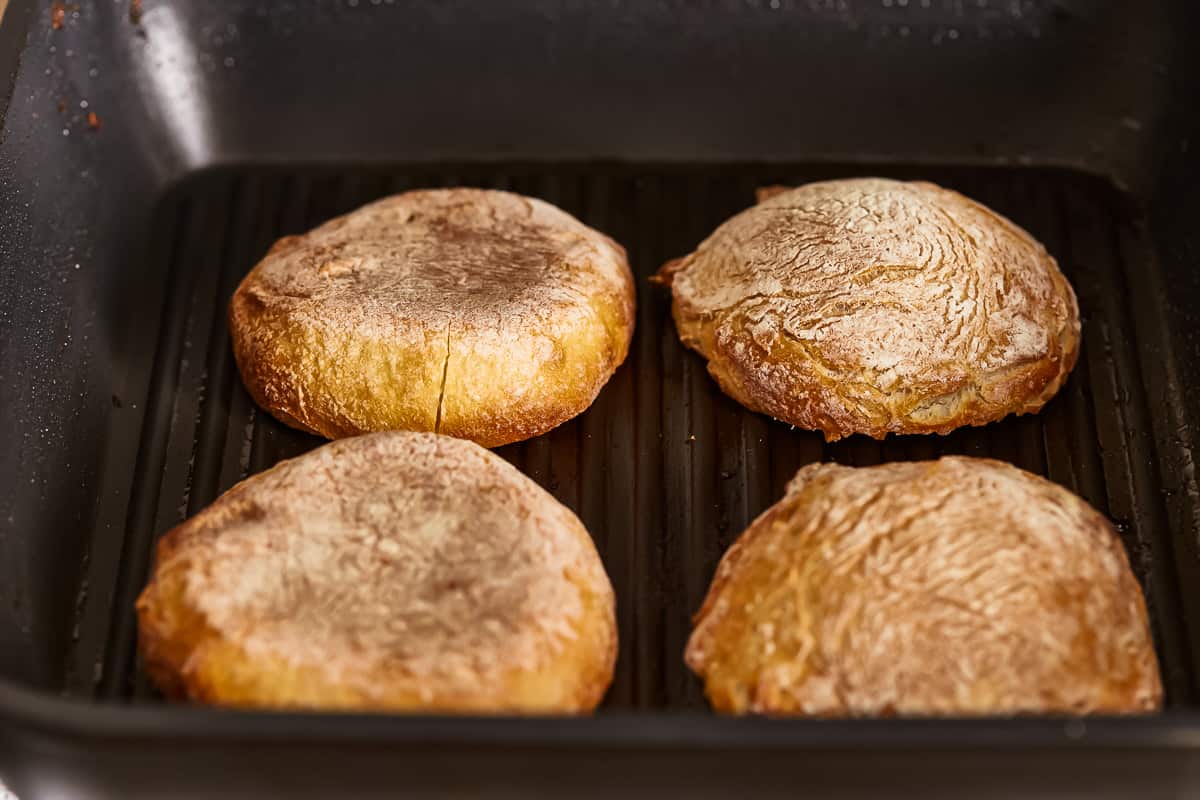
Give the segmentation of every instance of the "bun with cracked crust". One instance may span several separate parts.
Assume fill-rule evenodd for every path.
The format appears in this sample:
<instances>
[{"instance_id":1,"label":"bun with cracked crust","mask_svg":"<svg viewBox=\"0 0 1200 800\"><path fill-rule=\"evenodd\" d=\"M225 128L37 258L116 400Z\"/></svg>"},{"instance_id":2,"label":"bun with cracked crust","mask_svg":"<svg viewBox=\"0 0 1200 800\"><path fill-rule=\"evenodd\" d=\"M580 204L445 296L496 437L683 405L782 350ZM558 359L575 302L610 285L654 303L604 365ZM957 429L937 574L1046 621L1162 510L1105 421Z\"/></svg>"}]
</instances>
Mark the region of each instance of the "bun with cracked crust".
<instances>
[{"instance_id":1,"label":"bun with cracked crust","mask_svg":"<svg viewBox=\"0 0 1200 800\"><path fill-rule=\"evenodd\" d=\"M299 236L282 238L244 279L231 300L229 318L235 356L245 384L256 402L288 425L331 438L382 430L434 431L495 446L542 434L585 410L627 354L634 323L634 282L621 246L544 201L505 192L473 189L411 191L375 202Z\"/></svg>"},{"instance_id":2,"label":"bun with cracked crust","mask_svg":"<svg viewBox=\"0 0 1200 800\"><path fill-rule=\"evenodd\" d=\"M1114 529L1099 513L1064 488L999 461L949 456L938 461L898 463L862 468L817 463L799 470L782 499L754 521L722 558L686 649L686 662L704 681L709 700L719 711L790 716L957 715L1037 713L1130 713L1160 708L1162 689L1142 594Z\"/></svg>"},{"instance_id":3,"label":"bun with cracked crust","mask_svg":"<svg viewBox=\"0 0 1200 800\"><path fill-rule=\"evenodd\" d=\"M140 648L149 675L167 695L224 706L488 713L584 713L597 706L611 680L617 648L613 592L588 532L572 513L503 459L468 441L427 433L387 432L336 441L241 482L161 540L152 577L137 603Z\"/></svg>"},{"instance_id":4,"label":"bun with cracked crust","mask_svg":"<svg viewBox=\"0 0 1200 800\"><path fill-rule=\"evenodd\" d=\"M1075 364L1081 332L1075 293L1046 249L1018 226L969 198L929 183L865 178L812 183L792 189L765 189L758 204L726 221L691 254L665 265L656 278L672 287L674 318L682 341L708 359L708 369L724 391L747 407L835 440L856 433L882 438L889 433L946 433L964 425L981 425L1014 413L1036 413L1058 390Z\"/></svg>"}]
</instances>

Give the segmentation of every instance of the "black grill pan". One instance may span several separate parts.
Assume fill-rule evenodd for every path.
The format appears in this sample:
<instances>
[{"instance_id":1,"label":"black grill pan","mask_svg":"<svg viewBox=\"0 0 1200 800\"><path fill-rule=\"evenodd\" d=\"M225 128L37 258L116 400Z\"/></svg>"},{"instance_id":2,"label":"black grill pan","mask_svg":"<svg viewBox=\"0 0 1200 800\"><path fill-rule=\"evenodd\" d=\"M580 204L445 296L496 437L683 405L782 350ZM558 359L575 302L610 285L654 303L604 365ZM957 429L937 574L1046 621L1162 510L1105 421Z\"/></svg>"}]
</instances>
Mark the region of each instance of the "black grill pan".
<instances>
[{"instance_id":1,"label":"black grill pan","mask_svg":"<svg viewBox=\"0 0 1200 800\"><path fill-rule=\"evenodd\" d=\"M1186 5L987 2L518 3L507 6L350 0L343 4L145 3L138 23L107 2L64 7L63 28L53 29L51 8L13 0L0 27L0 68L12 68L0 148L0 634L0 779L23 796L182 797L609 794L904 796L1188 797L1200 792L1200 605L1195 441L1200 374L1195 175L1192 59L1178 42L1197 29ZM598 716L583 721L236 713L167 705L149 686L137 660L132 602L144 583L156 538L245 476L321 444L257 410L239 383L223 315L234 286L275 240L395 191L454 184L503 188L548 199L626 245L639 282L638 326L629 359L587 412L546 435L498 451L582 516L617 590L620 652L615 681ZM1138 719L768 721L715 718L680 653L719 556L803 464L825 460L859 466L949 453L992 456L1046 476L1079 494L1115 521L1146 594L1168 699L1164 714ZM674 333L667 294L645 280L664 261L689 251L722 220L751 204L756 186L868 174L933 180L973 196L1021 224L1048 246L1077 290L1084 318L1081 358L1067 385L1041 413L940 437L851 438L834 444L747 411L722 394Z\"/></svg>"}]
</instances>

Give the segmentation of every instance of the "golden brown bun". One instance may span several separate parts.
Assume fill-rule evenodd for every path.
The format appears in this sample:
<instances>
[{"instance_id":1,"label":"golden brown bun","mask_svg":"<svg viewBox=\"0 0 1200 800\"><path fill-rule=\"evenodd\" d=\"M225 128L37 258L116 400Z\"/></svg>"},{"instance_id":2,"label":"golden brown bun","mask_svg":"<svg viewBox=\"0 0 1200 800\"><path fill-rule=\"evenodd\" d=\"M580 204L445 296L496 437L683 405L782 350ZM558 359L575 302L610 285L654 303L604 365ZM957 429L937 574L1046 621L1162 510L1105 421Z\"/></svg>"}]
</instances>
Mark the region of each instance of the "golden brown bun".
<instances>
[{"instance_id":1,"label":"golden brown bun","mask_svg":"<svg viewBox=\"0 0 1200 800\"><path fill-rule=\"evenodd\" d=\"M171 531L160 543L152 579L138 601L140 647L149 675L166 694L214 704L245 707L417 710L444 712L580 713L594 709L610 683L617 649L613 592L588 533L572 513L508 463L470 442L431 434L390 432L337 441L240 483L199 514Z\"/></svg>"},{"instance_id":2,"label":"golden brown bun","mask_svg":"<svg viewBox=\"0 0 1200 800\"><path fill-rule=\"evenodd\" d=\"M288 425L334 438L381 430L434 431L495 446L542 434L585 410L627 354L634 323L634 288L623 248L546 202L501 191L451 189L408 192L373 203L301 235L280 240L240 284L229 307L234 353L245 384L254 400Z\"/></svg>"},{"instance_id":3,"label":"golden brown bun","mask_svg":"<svg viewBox=\"0 0 1200 800\"><path fill-rule=\"evenodd\" d=\"M963 425L981 425L1013 413L1034 413L1056 393L1075 363L1081 330L1074 292L1047 251L1017 225L962 195L930 184L868 178L815 183L788 190L773 188L760 192L761 202L724 223L690 255L665 265L656 279L673 287L673 314L682 341L708 359L708 369L724 391L749 408L803 428L823 431L828 441L860 432L879 439L890 433L946 433Z\"/></svg>"},{"instance_id":4,"label":"golden brown bun","mask_svg":"<svg viewBox=\"0 0 1200 800\"><path fill-rule=\"evenodd\" d=\"M898 463L860 469L824 464L803 467L790 484L785 497L753 522L723 558L687 646L686 662L704 680L709 701L721 712L819 716L1138 712L1160 708L1162 691L1143 598L1112 526L1085 502L1059 486L1001 462L951 456L932 462Z\"/></svg>"}]
</instances>

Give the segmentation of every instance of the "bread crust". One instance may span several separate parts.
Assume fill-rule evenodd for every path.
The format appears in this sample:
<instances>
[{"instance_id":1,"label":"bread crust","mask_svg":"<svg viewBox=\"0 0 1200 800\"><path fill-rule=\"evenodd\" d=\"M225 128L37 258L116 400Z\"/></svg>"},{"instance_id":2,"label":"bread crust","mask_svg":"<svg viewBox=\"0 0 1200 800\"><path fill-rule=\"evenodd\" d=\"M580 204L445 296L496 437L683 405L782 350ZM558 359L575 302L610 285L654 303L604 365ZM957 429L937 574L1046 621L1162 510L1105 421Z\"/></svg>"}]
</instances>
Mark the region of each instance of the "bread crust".
<instances>
[{"instance_id":1,"label":"bread crust","mask_svg":"<svg viewBox=\"0 0 1200 800\"><path fill-rule=\"evenodd\" d=\"M799 470L781 500L754 521L722 559L687 646L685 661L703 680L712 705L723 713L816 716L1143 712L1161 707L1162 691L1144 600L1121 544L1109 522L1079 498L1055 484L998 461L949 456L938 461L895 463L861 469L818 463Z\"/></svg>"},{"instance_id":2,"label":"bread crust","mask_svg":"<svg viewBox=\"0 0 1200 800\"><path fill-rule=\"evenodd\" d=\"M339 440L240 483L161 539L152 578L138 601L139 643L149 677L169 696L225 706L495 713L585 713L596 707L611 681L617 646L613 591L588 533L570 511L501 458L467 441L426 433L389 432Z\"/></svg>"},{"instance_id":3,"label":"bread crust","mask_svg":"<svg viewBox=\"0 0 1200 800\"><path fill-rule=\"evenodd\" d=\"M982 425L1013 413L1035 413L1057 392L1076 362L1080 335L1079 311L1073 290L1046 249L1018 226L969 198L929 183L867 178L814 183L791 189L771 187L760 192L760 203L725 222L691 254L664 265L656 279L672 287L674 319L682 341L708 359L708 370L724 391L749 408L802 428L822 431L830 442L858 432L880 439L891 433L946 433L965 425Z\"/></svg>"},{"instance_id":4,"label":"bread crust","mask_svg":"<svg viewBox=\"0 0 1200 800\"><path fill-rule=\"evenodd\" d=\"M299 236L282 238L241 282L230 303L229 322L235 358L252 399L288 425L331 438L392 429L441 432L492 447L542 434L585 410L627 355L635 318L634 284L623 247L544 201L505 192L473 189L411 191L375 202Z\"/></svg>"}]
</instances>

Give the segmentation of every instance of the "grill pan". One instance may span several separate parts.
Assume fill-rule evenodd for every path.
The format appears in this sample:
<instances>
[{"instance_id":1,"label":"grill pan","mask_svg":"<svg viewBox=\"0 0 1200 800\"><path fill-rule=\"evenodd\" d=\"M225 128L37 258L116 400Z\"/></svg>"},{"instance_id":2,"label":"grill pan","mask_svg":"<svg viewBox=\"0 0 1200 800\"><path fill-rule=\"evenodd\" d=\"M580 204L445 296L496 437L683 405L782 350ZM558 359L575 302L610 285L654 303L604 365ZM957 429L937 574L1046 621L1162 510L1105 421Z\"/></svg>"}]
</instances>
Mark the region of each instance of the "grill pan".
<instances>
[{"instance_id":1,"label":"grill pan","mask_svg":"<svg viewBox=\"0 0 1200 800\"><path fill-rule=\"evenodd\" d=\"M1200 498L1194 470L1200 378L1196 88L1200 71L1184 44L1200 27L1189 3L902 2L402 3L389 0L295 3L145 1L139 15L105 0L64 6L59 29L51 6L12 0L0 26L3 130L0 146L0 772L18 796L204 797L445 795L616 794L913 796L970 791L972 796L1189 797L1200 791ZM133 608L157 538L240 479L320 444L256 410L238 381L223 314L233 287L274 241L397 190L455 184L503 188L545 198L626 245L639 283L638 327L629 359L586 413L539 438L498 451L578 513L593 535L617 593L620 652L614 684L595 719L561 720L236 713L164 704L139 669ZM1144 718L805 721L721 719L711 714L680 653L719 556L801 465L825 459L858 466L948 453L999 457L1073 489L1116 523L1148 601L1166 692L1166 711ZM1083 346L1076 372L1042 413L939 437L850 438L834 444L747 411L721 393L675 335L666 293L645 280L663 261L689 251L722 220L752 203L755 186L867 174L935 180L989 204L1043 241L1075 285L1083 315Z\"/></svg>"}]
</instances>

